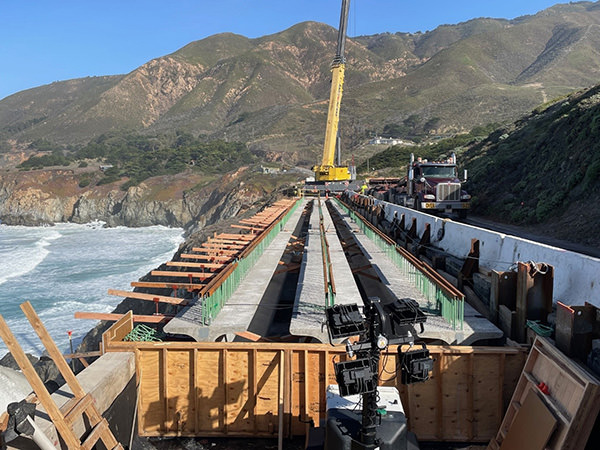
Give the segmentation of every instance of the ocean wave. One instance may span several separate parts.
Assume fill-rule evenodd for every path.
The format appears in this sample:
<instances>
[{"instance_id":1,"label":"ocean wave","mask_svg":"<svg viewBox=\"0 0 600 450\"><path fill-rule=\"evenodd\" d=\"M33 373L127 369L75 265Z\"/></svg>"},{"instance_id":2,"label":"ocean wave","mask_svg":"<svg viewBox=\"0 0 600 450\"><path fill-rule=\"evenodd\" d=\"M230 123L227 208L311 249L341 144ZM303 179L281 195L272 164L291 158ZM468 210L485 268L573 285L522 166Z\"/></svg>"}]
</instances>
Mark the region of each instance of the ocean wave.
<instances>
[{"instance_id":1,"label":"ocean wave","mask_svg":"<svg viewBox=\"0 0 600 450\"><path fill-rule=\"evenodd\" d=\"M58 230L51 228L45 228L39 235L37 239L24 241L15 238L12 242L4 242L0 253L0 285L4 284L7 280L25 275L31 272L41 263L45 260L50 253L49 247L53 241L59 239L62 235ZM8 236L8 240L12 239Z\"/></svg>"},{"instance_id":2,"label":"ocean wave","mask_svg":"<svg viewBox=\"0 0 600 450\"><path fill-rule=\"evenodd\" d=\"M110 312L123 298L107 295L107 289L131 290L130 283L171 258L183 240L183 230L159 226L144 228L100 228L99 224L88 225L74 224L58 224L54 227L12 227L8 230L0 227L0 277L18 277L5 284L0 291L0 304L4 305L2 313L25 351L38 355L44 350L36 338L31 339L31 328L17 305L26 299L30 301L58 346L62 351L69 351L68 331L73 331L73 346L77 346L88 331L96 325L96 320L75 320L72 314L76 311ZM7 351L0 340L0 357ZM31 273L43 261L43 266Z\"/></svg>"}]
</instances>

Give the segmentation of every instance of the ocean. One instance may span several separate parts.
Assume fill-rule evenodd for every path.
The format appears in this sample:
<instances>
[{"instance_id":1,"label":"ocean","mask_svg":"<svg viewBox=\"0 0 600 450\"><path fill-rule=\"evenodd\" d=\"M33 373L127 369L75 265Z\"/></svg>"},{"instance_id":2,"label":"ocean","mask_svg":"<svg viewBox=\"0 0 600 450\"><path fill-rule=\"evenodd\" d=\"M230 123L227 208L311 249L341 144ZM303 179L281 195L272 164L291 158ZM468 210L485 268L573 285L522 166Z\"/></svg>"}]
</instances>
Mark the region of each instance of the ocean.
<instances>
[{"instance_id":1,"label":"ocean","mask_svg":"<svg viewBox=\"0 0 600 450\"><path fill-rule=\"evenodd\" d=\"M66 354L70 351L68 331L72 332L73 349L77 347L87 332L98 323L93 320L80 320L73 317L74 311L111 312L123 298L107 295L107 289L131 290L130 282L135 281L162 263L171 259L183 239L183 229L156 226L141 228L104 228L101 223L84 224L61 224L45 227L32 227L0 225L0 312L25 351L39 357L45 349L19 307L25 300L30 302L59 348ZM0 358L7 353L7 348L0 338Z\"/></svg>"}]
</instances>

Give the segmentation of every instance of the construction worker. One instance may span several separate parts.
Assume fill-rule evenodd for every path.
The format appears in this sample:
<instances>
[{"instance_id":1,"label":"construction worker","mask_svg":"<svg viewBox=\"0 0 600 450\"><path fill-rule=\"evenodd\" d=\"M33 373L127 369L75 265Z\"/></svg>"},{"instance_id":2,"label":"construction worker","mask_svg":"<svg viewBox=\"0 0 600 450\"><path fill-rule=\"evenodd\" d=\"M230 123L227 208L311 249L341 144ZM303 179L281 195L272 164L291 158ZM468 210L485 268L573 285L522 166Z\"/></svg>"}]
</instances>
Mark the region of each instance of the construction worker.
<instances>
[{"instance_id":1,"label":"construction worker","mask_svg":"<svg viewBox=\"0 0 600 450\"><path fill-rule=\"evenodd\" d=\"M368 187L366 183L365 181L361 187L361 194L363 194L364 195Z\"/></svg>"}]
</instances>

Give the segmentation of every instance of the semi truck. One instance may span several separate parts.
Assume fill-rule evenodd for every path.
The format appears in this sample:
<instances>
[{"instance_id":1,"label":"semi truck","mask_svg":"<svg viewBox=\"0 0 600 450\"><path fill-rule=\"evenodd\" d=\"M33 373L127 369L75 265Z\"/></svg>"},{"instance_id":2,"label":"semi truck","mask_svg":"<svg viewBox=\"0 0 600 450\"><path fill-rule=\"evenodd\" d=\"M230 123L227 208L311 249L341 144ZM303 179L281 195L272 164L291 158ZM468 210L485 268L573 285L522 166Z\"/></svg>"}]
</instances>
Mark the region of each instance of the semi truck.
<instances>
[{"instance_id":1,"label":"semi truck","mask_svg":"<svg viewBox=\"0 0 600 450\"><path fill-rule=\"evenodd\" d=\"M393 180L389 179L371 179L368 193L374 197L424 212L454 214L461 218L466 218L470 205L471 196L462 188L467 178L467 173L465 169L463 180L459 179L456 156L453 152L450 158L434 161L418 158L411 154L410 161L407 167L407 175L403 178Z\"/></svg>"}]
</instances>

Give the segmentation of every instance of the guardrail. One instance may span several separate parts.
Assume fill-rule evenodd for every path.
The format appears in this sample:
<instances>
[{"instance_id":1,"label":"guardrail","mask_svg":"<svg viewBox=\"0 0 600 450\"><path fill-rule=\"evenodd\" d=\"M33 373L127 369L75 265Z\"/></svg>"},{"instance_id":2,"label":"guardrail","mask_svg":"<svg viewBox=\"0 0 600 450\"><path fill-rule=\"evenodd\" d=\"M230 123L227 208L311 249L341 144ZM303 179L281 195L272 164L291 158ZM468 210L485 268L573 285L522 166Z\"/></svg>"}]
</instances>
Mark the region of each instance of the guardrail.
<instances>
[{"instance_id":1,"label":"guardrail","mask_svg":"<svg viewBox=\"0 0 600 450\"><path fill-rule=\"evenodd\" d=\"M418 259L405 249L397 245L395 241L376 228L362 216L341 200L336 198L338 203L366 235L370 239L375 242L378 246L394 263L398 268L420 291L429 302L423 309L431 313L438 314L448 321L454 329L463 329L464 313L464 294L453 286L432 268Z\"/></svg>"}]
</instances>

